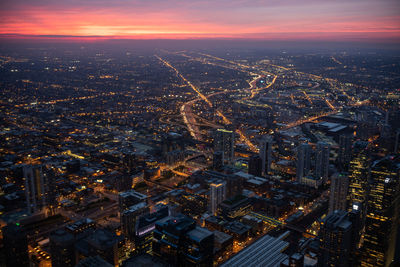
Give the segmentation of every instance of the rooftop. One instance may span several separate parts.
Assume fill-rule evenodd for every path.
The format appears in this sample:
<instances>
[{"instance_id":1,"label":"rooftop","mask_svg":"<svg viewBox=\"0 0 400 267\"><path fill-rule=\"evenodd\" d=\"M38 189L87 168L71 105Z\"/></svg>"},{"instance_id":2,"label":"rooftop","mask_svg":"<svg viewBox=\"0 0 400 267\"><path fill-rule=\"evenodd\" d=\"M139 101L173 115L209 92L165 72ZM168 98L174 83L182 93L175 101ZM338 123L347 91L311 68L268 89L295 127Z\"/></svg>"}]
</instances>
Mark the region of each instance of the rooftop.
<instances>
[{"instance_id":1,"label":"rooftop","mask_svg":"<svg viewBox=\"0 0 400 267\"><path fill-rule=\"evenodd\" d=\"M89 257L84 259L80 261L79 262L75 267L94 267L92 266L101 267L110 267L114 266L112 265L97 255L98 256L93 257Z\"/></svg>"},{"instance_id":2,"label":"rooftop","mask_svg":"<svg viewBox=\"0 0 400 267\"><path fill-rule=\"evenodd\" d=\"M237 267L241 266L252 267L262 266L269 267L280 266L281 261L282 262L289 257L286 254L282 253L289 245L289 243L282 240L287 236L288 232L285 232L284 234L277 238L267 235L264 236L249 246L244 249L220 266L223 267Z\"/></svg>"},{"instance_id":3,"label":"rooftop","mask_svg":"<svg viewBox=\"0 0 400 267\"><path fill-rule=\"evenodd\" d=\"M196 228L188 232L187 235L189 237L197 242L199 242L213 234L213 233L208 230L205 228L200 227L196 226Z\"/></svg>"},{"instance_id":4,"label":"rooftop","mask_svg":"<svg viewBox=\"0 0 400 267\"><path fill-rule=\"evenodd\" d=\"M219 243L223 243L233 238L232 237L232 236L223 232L217 231L217 230L213 232L214 234L214 240Z\"/></svg>"}]
</instances>

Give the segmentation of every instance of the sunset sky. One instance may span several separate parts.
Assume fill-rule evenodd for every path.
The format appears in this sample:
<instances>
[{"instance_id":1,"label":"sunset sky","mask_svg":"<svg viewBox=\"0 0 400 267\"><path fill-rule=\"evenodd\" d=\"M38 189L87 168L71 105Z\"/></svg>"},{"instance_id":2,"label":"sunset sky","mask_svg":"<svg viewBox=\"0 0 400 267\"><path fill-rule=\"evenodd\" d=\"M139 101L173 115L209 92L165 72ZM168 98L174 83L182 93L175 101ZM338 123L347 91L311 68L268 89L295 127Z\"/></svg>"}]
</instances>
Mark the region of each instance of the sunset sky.
<instances>
[{"instance_id":1,"label":"sunset sky","mask_svg":"<svg viewBox=\"0 0 400 267\"><path fill-rule=\"evenodd\" d=\"M141 38L244 38L267 39L341 39L345 40L368 39L400 39L400 0L231 0L63 0L0 0L0 32L2 36L71 37Z\"/></svg>"}]
</instances>

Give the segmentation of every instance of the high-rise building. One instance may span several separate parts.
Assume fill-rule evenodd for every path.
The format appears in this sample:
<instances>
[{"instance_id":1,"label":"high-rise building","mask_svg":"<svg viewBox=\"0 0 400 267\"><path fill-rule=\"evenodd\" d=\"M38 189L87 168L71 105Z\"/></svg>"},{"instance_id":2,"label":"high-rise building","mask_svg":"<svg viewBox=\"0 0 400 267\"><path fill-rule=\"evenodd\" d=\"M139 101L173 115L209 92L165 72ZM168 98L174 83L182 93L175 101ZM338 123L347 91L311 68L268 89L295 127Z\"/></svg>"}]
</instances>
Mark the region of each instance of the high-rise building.
<instances>
[{"instance_id":1,"label":"high-rise building","mask_svg":"<svg viewBox=\"0 0 400 267\"><path fill-rule=\"evenodd\" d=\"M168 217L156 223L153 241L153 254L162 258L174 266L213 266L214 239L214 234L205 228L198 227L193 219L182 215L179 215L175 217Z\"/></svg>"},{"instance_id":2,"label":"high-rise building","mask_svg":"<svg viewBox=\"0 0 400 267\"><path fill-rule=\"evenodd\" d=\"M213 170L218 171L220 171L223 167L224 158L224 154L223 151L215 151L213 154Z\"/></svg>"},{"instance_id":3,"label":"high-rise building","mask_svg":"<svg viewBox=\"0 0 400 267\"><path fill-rule=\"evenodd\" d=\"M349 257L350 266L354 266L358 265L359 261L359 250L361 243L360 244L362 234L363 232L363 208L361 203L356 202L352 204L352 207L350 212L348 212L348 219L351 221L352 225L351 252L350 259Z\"/></svg>"},{"instance_id":4,"label":"high-rise building","mask_svg":"<svg viewBox=\"0 0 400 267\"><path fill-rule=\"evenodd\" d=\"M340 135L339 138L338 160L339 165L342 170L347 170L349 164L351 160L352 154L352 147L353 137L350 135Z\"/></svg>"},{"instance_id":5,"label":"high-rise building","mask_svg":"<svg viewBox=\"0 0 400 267\"><path fill-rule=\"evenodd\" d=\"M23 174L25 181L25 192L28 211L31 214L42 211L50 201L49 197L50 189L51 184L52 186L52 181L47 178L51 178L50 175L43 175L42 165L25 165L23 168Z\"/></svg>"},{"instance_id":6,"label":"high-rise building","mask_svg":"<svg viewBox=\"0 0 400 267\"><path fill-rule=\"evenodd\" d=\"M50 215L54 215L57 204L56 200L59 193L57 189L56 182L56 174L54 170L54 167L50 166L46 166L48 167L45 167L43 172L45 185L46 194L45 192L46 198L46 206L48 211Z\"/></svg>"},{"instance_id":7,"label":"high-rise building","mask_svg":"<svg viewBox=\"0 0 400 267\"><path fill-rule=\"evenodd\" d=\"M229 198L237 195L242 193L243 187L243 180L241 177L234 175L227 175L224 179L224 180L226 183L226 198Z\"/></svg>"},{"instance_id":8,"label":"high-rise building","mask_svg":"<svg viewBox=\"0 0 400 267\"><path fill-rule=\"evenodd\" d=\"M297 147L297 168L296 173L297 181L301 183L302 178L308 175L310 171L311 159L311 148L309 144L305 143L301 144Z\"/></svg>"},{"instance_id":9,"label":"high-rise building","mask_svg":"<svg viewBox=\"0 0 400 267\"><path fill-rule=\"evenodd\" d=\"M118 266L119 257L118 250L118 245L120 241L121 237L116 236L116 234L108 230L104 229L97 229L92 233L88 236L80 240L75 243L75 249L76 257L79 261L84 258L91 257L99 256L109 263L114 266Z\"/></svg>"},{"instance_id":10,"label":"high-rise building","mask_svg":"<svg viewBox=\"0 0 400 267\"><path fill-rule=\"evenodd\" d=\"M4 248L3 248L5 255L5 260L6 266L29 266L28 243L27 239L27 235L25 231L23 226L18 223L10 224L2 228L3 236L3 244Z\"/></svg>"},{"instance_id":11,"label":"high-rise building","mask_svg":"<svg viewBox=\"0 0 400 267\"><path fill-rule=\"evenodd\" d=\"M263 165L262 160L259 155L253 155L249 158L248 167L248 173L253 175L256 176L261 176L262 174L262 169Z\"/></svg>"},{"instance_id":12,"label":"high-rise building","mask_svg":"<svg viewBox=\"0 0 400 267\"><path fill-rule=\"evenodd\" d=\"M349 180L348 179L348 175L345 173L337 173L332 176L331 181L330 192L329 209L329 213L331 213L335 210L347 210L347 196Z\"/></svg>"},{"instance_id":13,"label":"high-rise building","mask_svg":"<svg viewBox=\"0 0 400 267\"><path fill-rule=\"evenodd\" d=\"M260 143L260 155L262 162L262 174L264 175L268 174L271 170L272 156L272 150L273 140L272 136L266 136Z\"/></svg>"},{"instance_id":14,"label":"high-rise building","mask_svg":"<svg viewBox=\"0 0 400 267\"><path fill-rule=\"evenodd\" d=\"M128 173L132 173L134 171L138 164L138 161L135 154L130 152L131 153L124 153L123 155L123 159L122 161L124 170Z\"/></svg>"},{"instance_id":15,"label":"high-rise building","mask_svg":"<svg viewBox=\"0 0 400 267\"><path fill-rule=\"evenodd\" d=\"M351 211L353 202L358 202L363 204L363 208L366 209L366 202L368 191L369 161L370 161L367 148L368 146L368 142L358 141L353 144L353 155L349 165L349 187L347 199L348 206L347 210Z\"/></svg>"},{"instance_id":16,"label":"high-rise building","mask_svg":"<svg viewBox=\"0 0 400 267\"><path fill-rule=\"evenodd\" d=\"M156 222L169 216L170 215L170 211L168 206L161 204L157 204L154 208L151 213L144 214L137 219L136 223L135 232L136 230L134 241L135 249L135 253L148 253L152 251L153 230L154 232Z\"/></svg>"},{"instance_id":17,"label":"high-rise building","mask_svg":"<svg viewBox=\"0 0 400 267\"><path fill-rule=\"evenodd\" d=\"M399 148L400 150L400 128L396 130L395 136L394 151L395 155L397 153L400 153Z\"/></svg>"},{"instance_id":18,"label":"high-rise building","mask_svg":"<svg viewBox=\"0 0 400 267\"><path fill-rule=\"evenodd\" d=\"M146 214L150 211L148 206L147 206L146 202L141 202L137 204L130 207L126 210L121 213L121 226L122 232L126 238L130 240L134 240L136 231L135 229L137 220L138 220L139 216Z\"/></svg>"},{"instance_id":19,"label":"high-rise building","mask_svg":"<svg viewBox=\"0 0 400 267\"><path fill-rule=\"evenodd\" d=\"M227 174L219 172L213 171L204 171L204 172L196 174L195 172L192 176L192 177L196 177L198 178L194 178L197 184L198 183L204 183L207 179L211 178L214 180L221 180L225 182L226 182L226 196L227 198L232 197L238 194L241 194L243 189L243 177L238 176L233 174Z\"/></svg>"},{"instance_id":20,"label":"high-rise building","mask_svg":"<svg viewBox=\"0 0 400 267\"><path fill-rule=\"evenodd\" d=\"M215 131L214 136L214 151L221 151L223 152L223 156L224 162L232 163L234 159L234 132L232 131L227 130L223 129L219 129Z\"/></svg>"},{"instance_id":21,"label":"high-rise building","mask_svg":"<svg viewBox=\"0 0 400 267\"><path fill-rule=\"evenodd\" d=\"M75 239L73 234L61 229L60 229L50 234L50 249L52 266L57 267L70 267L75 266L76 262L75 253L75 249L74 247L76 239Z\"/></svg>"},{"instance_id":22,"label":"high-rise building","mask_svg":"<svg viewBox=\"0 0 400 267\"><path fill-rule=\"evenodd\" d=\"M322 179L322 180L324 184L327 182L329 174L329 165L330 149L330 145L324 142L319 142L317 143L316 152L315 175L317 179Z\"/></svg>"},{"instance_id":23,"label":"high-rise building","mask_svg":"<svg viewBox=\"0 0 400 267\"><path fill-rule=\"evenodd\" d=\"M141 202L146 202L148 197L147 195L139 193L134 190L128 190L130 191L123 192L119 194L119 208L121 213L130 207Z\"/></svg>"},{"instance_id":24,"label":"high-rise building","mask_svg":"<svg viewBox=\"0 0 400 267\"><path fill-rule=\"evenodd\" d=\"M352 224L348 217L348 213L345 211L336 210L328 215L323 221L321 225L320 234L319 232L320 240L320 245L318 259L318 265L322 267L329 266L344 266L342 267L349 266L349 258L351 250Z\"/></svg>"},{"instance_id":25,"label":"high-rise building","mask_svg":"<svg viewBox=\"0 0 400 267\"><path fill-rule=\"evenodd\" d=\"M165 155L169 152L176 150L180 150L181 151L185 150L184 138L181 137L183 136L177 133L167 133L162 136L161 145L162 143L162 151L163 155Z\"/></svg>"},{"instance_id":26,"label":"high-rise building","mask_svg":"<svg viewBox=\"0 0 400 267\"><path fill-rule=\"evenodd\" d=\"M217 210L219 204L226 199L226 182L221 182L217 183L212 183L210 186L210 210L212 214L215 214Z\"/></svg>"},{"instance_id":27,"label":"high-rise building","mask_svg":"<svg viewBox=\"0 0 400 267\"><path fill-rule=\"evenodd\" d=\"M394 258L395 253L396 239L399 222L400 194L400 157L389 156L374 162L371 167L370 176L370 190L367 201L367 213L365 221L365 231L362 250L364 251L361 261L363 266L389 266Z\"/></svg>"}]
</instances>

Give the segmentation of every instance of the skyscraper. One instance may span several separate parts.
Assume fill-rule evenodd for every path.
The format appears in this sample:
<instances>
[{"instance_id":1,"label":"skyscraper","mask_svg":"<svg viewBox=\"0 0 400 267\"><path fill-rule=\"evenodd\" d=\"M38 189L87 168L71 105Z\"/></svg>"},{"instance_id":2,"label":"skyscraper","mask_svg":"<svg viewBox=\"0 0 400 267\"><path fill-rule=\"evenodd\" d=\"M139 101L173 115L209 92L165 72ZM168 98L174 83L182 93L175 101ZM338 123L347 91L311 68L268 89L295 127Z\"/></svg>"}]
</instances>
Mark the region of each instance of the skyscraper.
<instances>
[{"instance_id":1,"label":"skyscraper","mask_svg":"<svg viewBox=\"0 0 400 267\"><path fill-rule=\"evenodd\" d=\"M170 214L169 207L165 205L161 204L156 204L153 209L151 213L147 213L141 216L137 219L135 229L136 231L134 241L135 249L135 253L148 253L152 251L152 246L153 232L155 228L155 223L160 220L169 216Z\"/></svg>"},{"instance_id":2,"label":"skyscraper","mask_svg":"<svg viewBox=\"0 0 400 267\"><path fill-rule=\"evenodd\" d=\"M93 233L82 239L77 241L75 244L75 252L78 258L85 258L90 257L99 256L114 266L118 266L119 255L118 254L118 243L120 242L120 238L113 232L106 229L96 229Z\"/></svg>"},{"instance_id":3,"label":"skyscraper","mask_svg":"<svg viewBox=\"0 0 400 267\"><path fill-rule=\"evenodd\" d=\"M120 213L121 213L130 207L141 202L146 202L148 197L148 196L135 191L136 190L130 190L120 193L118 196L119 203L119 207Z\"/></svg>"},{"instance_id":4,"label":"skyscraper","mask_svg":"<svg viewBox=\"0 0 400 267\"><path fill-rule=\"evenodd\" d=\"M257 176L261 176L262 174L262 169L263 165L262 160L259 155L254 155L249 158L248 167L248 173Z\"/></svg>"},{"instance_id":5,"label":"skyscraper","mask_svg":"<svg viewBox=\"0 0 400 267\"><path fill-rule=\"evenodd\" d=\"M260 156L262 160L262 174L265 175L269 173L270 171L272 159L272 148L273 140L272 136L265 136L260 143Z\"/></svg>"},{"instance_id":6,"label":"skyscraper","mask_svg":"<svg viewBox=\"0 0 400 267\"><path fill-rule=\"evenodd\" d=\"M303 177L308 175L310 171L311 159L311 148L309 144L305 143L301 144L297 147L297 168L296 173L297 181L300 182Z\"/></svg>"},{"instance_id":7,"label":"skyscraper","mask_svg":"<svg viewBox=\"0 0 400 267\"><path fill-rule=\"evenodd\" d=\"M368 192L368 179L369 161L369 157L367 148L368 146L368 142L360 141L356 141L353 146L353 152L352 159L349 165L349 187L347 199L348 207L347 211L352 209L352 203L357 202L362 203L365 210L366 207L366 200Z\"/></svg>"},{"instance_id":8,"label":"skyscraper","mask_svg":"<svg viewBox=\"0 0 400 267\"><path fill-rule=\"evenodd\" d=\"M221 129L219 129L215 131L214 138L214 151L222 151L224 156L224 158L223 156L224 162L229 162L229 163L233 162L234 158L234 132L232 131Z\"/></svg>"},{"instance_id":9,"label":"skyscraper","mask_svg":"<svg viewBox=\"0 0 400 267\"><path fill-rule=\"evenodd\" d=\"M47 187L51 184L44 178L48 177L43 175L42 165L25 165L23 168L23 174L25 181L25 192L28 212L32 214L33 213L40 212L46 206L47 200L47 195L49 192L49 188Z\"/></svg>"},{"instance_id":10,"label":"skyscraper","mask_svg":"<svg viewBox=\"0 0 400 267\"><path fill-rule=\"evenodd\" d=\"M226 182L221 182L219 183L212 183L210 186L210 211L213 213L211 214L215 214L217 210L219 204L226 199Z\"/></svg>"},{"instance_id":11,"label":"skyscraper","mask_svg":"<svg viewBox=\"0 0 400 267\"><path fill-rule=\"evenodd\" d=\"M363 266L389 266L394 258L397 232L399 223L400 193L400 157L389 156L374 162L371 167L370 186L370 190L367 202L367 212L365 224L365 230L363 248L363 256L361 261Z\"/></svg>"},{"instance_id":12,"label":"skyscraper","mask_svg":"<svg viewBox=\"0 0 400 267\"><path fill-rule=\"evenodd\" d=\"M359 253L360 243L361 237L363 233L363 210L364 210L361 203L356 202L352 204L352 207L350 212L348 212L348 218L351 222L352 224L351 253L349 261L350 261L350 266L358 265L359 261Z\"/></svg>"},{"instance_id":13,"label":"skyscraper","mask_svg":"<svg viewBox=\"0 0 400 267\"><path fill-rule=\"evenodd\" d=\"M329 171L329 165L330 149L330 145L324 142L319 142L317 143L316 152L315 175L317 179L322 179L324 184L325 183L326 183L328 179Z\"/></svg>"},{"instance_id":14,"label":"skyscraper","mask_svg":"<svg viewBox=\"0 0 400 267\"><path fill-rule=\"evenodd\" d=\"M153 245L153 254L163 258L163 259L174 266L213 266L214 234L205 228L198 227L192 218L181 215L174 217L169 217L156 223L154 232Z\"/></svg>"},{"instance_id":15,"label":"skyscraper","mask_svg":"<svg viewBox=\"0 0 400 267\"><path fill-rule=\"evenodd\" d=\"M399 153L400 145L400 128L396 130L395 137L394 149L394 153Z\"/></svg>"},{"instance_id":16,"label":"skyscraper","mask_svg":"<svg viewBox=\"0 0 400 267\"><path fill-rule=\"evenodd\" d=\"M353 140L351 135L340 135L339 140L338 158L338 162L342 170L347 170L349 162L351 161L352 151L352 144Z\"/></svg>"},{"instance_id":17,"label":"skyscraper","mask_svg":"<svg viewBox=\"0 0 400 267\"><path fill-rule=\"evenodd\" d=\"M224 160L224 155L223 151L214 151L213 156L213 170L218 171L222 169Z\"/></svg>"},{"instance_id":18,"label":"skyscraper","mask_svg":"<svg viewBox=\"0 0 400 267\"><path fill-rule=\"evenodd\" d=\"M17 223L15 224L10 224L2 228L3 236L3 244L4 248L3 248L5 255L5 260L6 266L29 266L28 243L27 239L27 235L22 225Z\"/></svg>"},{"instance_id":19,"label":"skyscraper","mask_svg":"<svg viewBox=\"0 0 400 267\"><path fill-rule=\"evenodd\" d=\"M50 234L50 250L51 256L52 266L57 267L69 267L75 266L76 262L75 255L75 250L74 246L76 241L73 234L61 229L59 229Z\"/></svg>"},{"instance_id":20,"label":"skyscraper","mask_svg":"<svg viewBox=\"0 0 400 267\"><path fill-rule=\"evenodd\" d=\"M349 220L347 216L348 215L346 211L341 211L337 210L330 214L323 220L320 231L320 245L318 259L318 265L322 267L329 266L349 266L349 257L351 250L352 224Z\"/></svg>"},{"instance_id":21,"label":"skyscraper","mask_svg":"<svg viewBox=\"0 0 400 267\"><path fill-rule=\"evenodd\" d=\"M146 202L141 202L137 204L130 207L126 210L121 213L121 226L122 232L126 238L130 240L134 240L136 223L139 217L140 216L146 214L150 211L148 206L147 206Z\"/></svg>"},{"instance_id":22,"label":"skyscraper","mask_svg":"<svg viewBox=\"0 0 400 267\"><path fill-rule=\"evenodd\" d=\"M331 213L335 210L346 210L347 208L347 201L348 183L349 183L348 179L348 175L345 173L337 173L332 176L331 181L330 192L329 209L329 213Z\"/></svg>"}]
</instances>

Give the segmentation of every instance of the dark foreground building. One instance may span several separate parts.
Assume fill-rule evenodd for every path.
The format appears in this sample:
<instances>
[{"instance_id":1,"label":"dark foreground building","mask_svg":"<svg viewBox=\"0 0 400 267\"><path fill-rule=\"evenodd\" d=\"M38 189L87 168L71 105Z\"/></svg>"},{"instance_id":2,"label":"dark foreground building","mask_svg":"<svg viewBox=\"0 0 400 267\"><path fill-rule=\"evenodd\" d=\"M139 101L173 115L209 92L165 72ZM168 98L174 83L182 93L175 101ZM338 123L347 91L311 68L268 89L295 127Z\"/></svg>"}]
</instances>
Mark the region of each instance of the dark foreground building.
<instances>
[{"instance_id":1,"label":"dark foreground building","mask_svg":"<svg viewBox=\"0 0 400 267\"><path fill-rule=\"evenodd\" d=\"M169 217L156 223L154 234L153 247L153 254L160 257L175 266L212 266L213 262L214 238L214 234L205 228L198 227L193 219L183 215L179 215L176 217Z\"/></svg>"}]
</instances>

